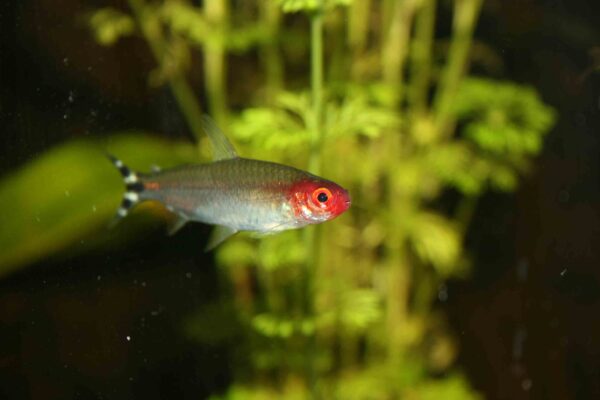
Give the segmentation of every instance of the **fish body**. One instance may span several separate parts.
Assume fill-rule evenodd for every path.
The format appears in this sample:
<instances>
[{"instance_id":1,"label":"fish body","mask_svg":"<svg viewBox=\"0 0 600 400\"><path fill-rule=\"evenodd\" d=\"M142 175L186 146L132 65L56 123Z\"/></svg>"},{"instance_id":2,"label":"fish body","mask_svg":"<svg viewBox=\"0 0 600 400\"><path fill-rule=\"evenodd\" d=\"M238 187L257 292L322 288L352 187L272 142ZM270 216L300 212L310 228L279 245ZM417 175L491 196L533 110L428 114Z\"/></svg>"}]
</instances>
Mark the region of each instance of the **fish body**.
<instances>
[{"instance_id":1,"label":"fish body","mask_svg":"<svg viewBox=\"0 0 600 400\"><path fill-rule=\"evenodd\" d=\"M350 207L350 198L347 191L335 183L296 168L276 163L239 157L225 137L210 120L205 119L205 128L213 145L215 160L210 163L184 166L143 174L134 172L117 159L111 156L112 163L120 170L127 188L118 214L119 218L124 217L130 208L141 201L154 200L161 202L171 211L177 215L177 221L171 228L172 234L190 220L220 226L209 247L213 247L237 231L249 231L267 234L323 222L335 218Z\"/></svg>"}]
</instances>

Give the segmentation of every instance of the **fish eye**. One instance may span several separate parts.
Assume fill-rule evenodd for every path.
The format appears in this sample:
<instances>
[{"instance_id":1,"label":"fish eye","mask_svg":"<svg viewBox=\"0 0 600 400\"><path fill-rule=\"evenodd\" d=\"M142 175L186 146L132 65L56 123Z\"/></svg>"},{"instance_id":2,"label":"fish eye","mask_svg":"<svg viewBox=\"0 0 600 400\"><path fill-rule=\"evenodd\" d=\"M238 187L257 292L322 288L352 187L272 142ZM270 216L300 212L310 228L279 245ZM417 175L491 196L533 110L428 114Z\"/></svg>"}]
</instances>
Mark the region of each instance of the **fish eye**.
<instances>
[{"instance_id":1,"label":"fish eye","mask_svg":"<svg viewBox=\"0 0 600 400\"><path fill-rule=\"evenodd\" d=\"M325 205L332 197L331 193L328 189L324 188L319 188L314 191L312 195L313 201L316 203L320 203L321 205Z\"/></svg>"}]
</instances>

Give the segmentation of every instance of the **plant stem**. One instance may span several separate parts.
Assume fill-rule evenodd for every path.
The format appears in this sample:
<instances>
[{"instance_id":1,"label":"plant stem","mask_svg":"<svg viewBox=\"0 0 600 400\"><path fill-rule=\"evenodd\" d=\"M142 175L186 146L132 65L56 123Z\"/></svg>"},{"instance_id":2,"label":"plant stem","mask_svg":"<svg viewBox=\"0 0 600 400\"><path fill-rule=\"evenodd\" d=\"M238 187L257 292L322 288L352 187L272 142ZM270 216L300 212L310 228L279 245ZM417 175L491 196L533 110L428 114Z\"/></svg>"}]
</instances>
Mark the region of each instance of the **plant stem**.
<instances>
[{"instance_id":1,"label":"plant stem","mask_svg":"<svg viewBox=\"0 0 600 400\"><path fill-rule=\"evenodd\" d=\"M405 253L405 237L404 228L395 221L390 221L388 225L388 233L384 243L385 249L387 277L386 300L387 350L388 361L391 368L395 368L399 361L404 350L400 331L406 327L409 316L409 290L411 279L409 268ZM398 187L397 180L392 174L387 176L390 193L388 200L389 213L397 218L411 214L410 208L411 200L402 194L402 188Z\"/></svg>"},{"instance_id":2,"label":"plant stem","mask_svg":"<svg viewBox=\"0 0 600 400\"><path fill-rule=\"evenodd\" d=\"M371 0L363 0L359 1L353 1L348 8L348 16L347 33L348 43L351 50L351 59L352 65L351 76L353 81L359 81L363 80L361 68L360 59L367 47L369 32L369 25L371 5Z\"/></svg>"},{"instance_id":3,"label":"plant stem","mask_svg":"<svg viewBox=\"0 0 600 400\"><path fill-rule=\"evenodd\" d=\"M222 127L226 127L227 107L226 84L226 75L227 65L225 43L228 24L228 19L227 17L228 9L226 0L206 0L204 3L205 15L211 26L215 29L216 33L211 39L206 41L204 48L205 77L205 82L209 107L215 121Z\"/></svg>"},{"instance_id":4,"label":"plant stem","mask_svg":"<svg viewBox=\"0 0 600 400\"><path fill-rule=\"evenodd\" d=\"M448 135L452 130L454 123L454 119L452 115L452 105L455 97L462 77L465 72L468 60L468 54L471 47L473 32L482 2L482 0L456 0L454 4L453 33L448 55L448 60L442 74L440 84L434 102L435 124L436 129L443 135Z\"/></svg>"},{"instance_id":5,"label":"plant stem","mask_svg":"<svg viewBox=\"0 0 600 400\"><path fill-rule=\"evenodd\" d=\"M407 325L410 278L410 273L404 252L405 248L405 234L401 225L396 221L389 221L387 227L387 234L384 242L387 285L386 290L386 345L387 361L391 369L397 368L404 350L402 340L401 329ZM404 67L408 51L411 27L416 5L414 0L389 0L384 3L384 29L382 37L382 73L384 82L394 89L393 106L397 107L401 105L404 95ZM388 132L385 140L383 153L387 161L386 178L388 191L387 204L390 214L398 218L409 214L411 199L407 198L396 177L398 165L397 159L405 149L402 148L403 137L394 132Z\"/></svg>"},{"instance_id":6,"label":"plant stem","mask_svg":"<svg viewBox=\"0 0 600 400\"><path fill-rule=\"evenodd\" d=\"M262 45L260 51L260 55L263 66L266 72L266 92L269 103L273 103L276 95L280 92L283 87L284 79L284 73L283 64L279 48L280 25L281 15L278 4L271 0L261 0L259 3L260 18L267 27L268 33L268 38Z\"/></svg>"},{"instance_id":7,"label":"plant stem","mask_svg":"<svg viewBox=\"0 0 600 400\"><path fill-rule=\"evenodd\" d=\"M347 53L345 36L346 32L344 20L345 14L340 10L332 10L328 16L328 34L330 46L328 54L329 56L326 73L330 82L344 82L348 77L351 69L349 63L350 59Z\"/></svg>"},{"instance_id":8,"label":"plant stem","mask_svg":"<svg viewBox=\"0 0 600 400\"><path fill-rule=\"evenodd\" d=\"M183 75L178 73L173 75L169 76L168 80L170 88L198 144L204 134L203 126L201 118L202 110L192 88ZM144 11L145 4L143 0L129 0L129 5L132 10L143 35L149 46L152 53L158 64L163 63L166 56L166 45L161 32L159 21L148 18Z\"/></svg>"},{"instance_id":9,"label":"plant stem","mask_svg":"<svg viewBox=\"0 0 600 400\"><path fill-rule=\"evenodd\" d=\"M348 42L352 50L359 53L363 51L366 48L369 31L369 23L371 0L364 0L360 1L354 1L350 4L348 12L348 31L347 29Z\"/></svg>"},{"instance_id":10,"label":"plant stem","mask_svg":"<svg viewBox=\"0 0 600 400\"><path fill-rule=\"evenodd\" d=\"M311 17L311 85L312 109L309 129L311 132L311 147L309 163L309 169L313 174L320 174L320 151L322 143L323 91L323 18L322 11L318 9Z\"/></svg>"},{"instance_id":11,"label":"plant stem","mask_svg":"<svg viewBox=\"0 0 600 400\"><path fill-rule=\"evenodd\" d=\"M473 195L464 196L458 205L454 218L458 222L458 227L463 238L466 236L467 230L473 218L477 205L478 201L478 197Z\"/></svg>"},{"instance_id":12,"label":"plant stem","mask_svg":"<svg viewBox=\"0 0 600 400\"><path fill-rule=\"evenodd\" d=\"M411 83L408 95L408 99L411 106L411 114L419 116L424 114L427 103L427 97L430 83L431 69L431 63L434 33L435 16L436 0L424 0L424 1L415 19L415 34L412 43Z\"/></svg>"},{"instance_id":13,"label":"plant stem","mask_svg":"<svg viewBox=\"0 0 600 400\"><path fill-rule=\"evenodd\" d=\"M391 19L389 22L389 26L384 33L384 39L382 51L382 71L384 82L394 88L394 102L397 106L402 102L404 86L404 66L409 44L410 33L415 6L415 0L405 0L386 3L386 8L391 8ZM384 14L384 18L388 18Z\"/></svg>"},{"instance_id":14,"label":"plant stem","mask_svg":"<svg viewBox=\"0 0 600 400\"><path fill-rule=\"evenodd\" d=\"M310 15L311 68L311 96L312 104L308 128L311 133L311 141L309 161L309 170L315 174L319 174L321 167L320 158L323 132L322 127L323 105L323 17L322 2L320 2L319 9ZM319 252L318 230L314 226L304 230L305 245L308 253L304 279L305 311L307 316L314 319L314 300L316 295L314 284L318 274ZM308 339L307 359L305 372L312 399L318 399L317 380L317 372L315 366L315 359L317 348L316 332Z\"/></svg>"},{"instance_id":15,"label":"plant stem","mask_svg":"<svg viewBox=\"0 0 600 400\"><path fill-rule=\"evenodd\" d=\"M309 120L307 122L311 137L309 161L308 170L317 175L320 173L320 147L322 140L322 131L321 127L322 111L323 71L322 40L322 15L319 10L310 16L311 38L311 86L312 106ZM307 263L305 275L305 309L308 315L312 315L313 309L312 300L313 296L312 279L318 260L318 248L316 238L316 227L309 227L304 230L304 238L306 246L308 250Z\"/></svg>"}]
</instances>

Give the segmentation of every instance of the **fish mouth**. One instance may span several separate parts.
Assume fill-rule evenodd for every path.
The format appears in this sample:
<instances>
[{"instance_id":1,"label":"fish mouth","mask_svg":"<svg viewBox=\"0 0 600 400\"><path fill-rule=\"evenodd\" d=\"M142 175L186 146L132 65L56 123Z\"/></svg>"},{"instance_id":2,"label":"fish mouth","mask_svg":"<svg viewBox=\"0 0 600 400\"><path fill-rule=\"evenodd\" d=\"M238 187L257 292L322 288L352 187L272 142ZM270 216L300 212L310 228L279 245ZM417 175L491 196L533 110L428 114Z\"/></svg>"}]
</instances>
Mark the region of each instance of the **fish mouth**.
<instances>
[{"instance_id":1,"label":"fish mouth","mask_svg":"<svg viewBox=\"0 0 600 400\"><path fill-rule=\"evenodd\" d=\"M352 200L350 195L346 190L346 196L345 205L346 209L350 208L351 204L352 204Z\"/></svg>"},{"instance_id":2,"label":"fish mouth","mask_svg":"<svg viewBox=\"0 0 600 400\"><path fill-rule=\"evenodd\" d=\"M340 210L340 214L348 210L350 207L352 203L351 199L348 193L346 191L346 197L342 203L341 204Z\"/></svg>"}]
</instances>

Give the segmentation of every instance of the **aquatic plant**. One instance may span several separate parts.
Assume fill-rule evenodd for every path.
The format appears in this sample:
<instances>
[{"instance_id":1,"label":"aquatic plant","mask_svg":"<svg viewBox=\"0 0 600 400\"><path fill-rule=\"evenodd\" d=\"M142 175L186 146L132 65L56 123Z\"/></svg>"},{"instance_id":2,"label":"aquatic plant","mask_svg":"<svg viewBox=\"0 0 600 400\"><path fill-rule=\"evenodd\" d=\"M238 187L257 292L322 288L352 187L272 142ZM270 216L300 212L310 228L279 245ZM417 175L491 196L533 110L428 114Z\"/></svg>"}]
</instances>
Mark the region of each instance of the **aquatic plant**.
<instances>
[{"instance_id":1,"label":"aquatic plant","mask_svg":"<svg viewBox=\"0 0 600 400\"><path fill-rule=\"evenodd\" d=\"M445 299L445 282L450 278L468 277L470 265L463 242L479 197L488 190L513 191L542 146L543 137L553 124L553 113L529 87L468 75L469 55L482 0L459 0L451 3L452 31L444 46L437 46L435 26L439 6L435 0L386 0L382 2L338 0L262 0L246 7L223 0L206 0L203 9L181 1L150 2L129 0L130 10L100 9L88 18L97 41L109 46L125 35L140 35L148 44L158 64L149 78L150 85L168 85L200 146L203 150L199 101L187 79L194 50L203 54L206 107L246 156L304 167L347 186L353 197L353 208L346 216L323 226L262 238L240 235L220 247L215 256L232 289L232 303L208 305L181 323L183 332L203 345L225 340L235 347L235 383L220 399L317 398L368 399L415 398L478 399L456 366L457 345L435 303ZM241 109L232 113L228 104L228 55L254 51L258 54L264 88ZM91 219L87 213L75 214L78 230L60 226L69 233L61 243L50 242L39 251L52 253L92 231L109 212L104 202L102 217ZM32 246L20 235L0 240L12 258L1 259L4 273L31 260L23 255ZM0 187L1 201L19 196L35 174L25 172L6 179ZM40 158L40 168L61 168L68 156ZM171 149L144 155L143 163L168 159ZM198 158L190 145L176 144L186 160ZM289 77L289 63L311 72L307 76ZM105 187L106 196L118 202L120 188ZM66 199L54 195L52 206L59 210ZM137 147L154 148L152 144L134 138ZM63 148L64 153L78 154L82 149ZM80 203L85 211L91 200L85 197ZM52 236L48 227L35 234Z\"/></svg>"}]
</instances>

